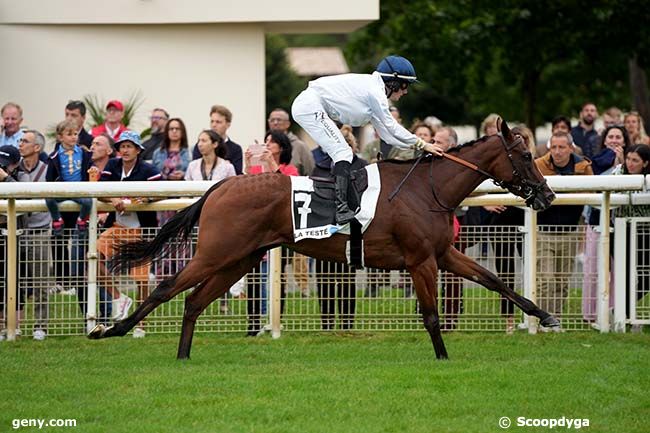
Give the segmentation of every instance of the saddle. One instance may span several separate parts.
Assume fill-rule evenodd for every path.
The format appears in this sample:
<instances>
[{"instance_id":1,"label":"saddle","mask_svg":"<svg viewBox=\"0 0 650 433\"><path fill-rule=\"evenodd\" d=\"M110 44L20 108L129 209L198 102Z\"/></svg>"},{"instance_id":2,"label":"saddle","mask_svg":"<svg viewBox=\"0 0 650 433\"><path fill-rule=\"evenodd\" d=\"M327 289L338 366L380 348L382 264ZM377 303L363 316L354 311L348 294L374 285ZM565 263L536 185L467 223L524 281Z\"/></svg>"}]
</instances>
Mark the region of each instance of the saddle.
<instances>
[{"instance_id":1,"label":"saddle","mask_svg":"<svg viewBox=\"0 0 650 433\"><path fill-rule=\"evenodd\" d=\"M349 225L341 226L337 225L335 219L336 206L335 201L335 183L333 177L316 177L304 178L292 177L292 212L294 228L294 239L298 241L305 238L313 238L320 239L328 237L338 232L344 233ZM374 214L374 206L373 204L370 219L367 215L362 216L358 214L349 224L350 240L346 251L349 263L356 268L363 268L363 262L362 227L368 224ZM368 171L364 168L351 173L348 193L349 205L351 209L360 210L363 194L369 189ZM378 195L378 188L376 188L374 201Z\"/></svg>"},{"instance_id":2,"label":"saddle","mask_svg":"<svg viewBox=\"0 0 650 433\"><path fill-rule=\"evenodd\" d=\"M350 181L348 189L348 204L351 210L358 209L360 205L362 193L368 188L368 175L365 169L351 171L350 177ZM332 203L334 209L335 195L335 189L334 176L328 177L309 177L313 182L314 194L321 199ZM332 212L331 224L334 224L334 212Z\"/></svg>"}]
</instances>

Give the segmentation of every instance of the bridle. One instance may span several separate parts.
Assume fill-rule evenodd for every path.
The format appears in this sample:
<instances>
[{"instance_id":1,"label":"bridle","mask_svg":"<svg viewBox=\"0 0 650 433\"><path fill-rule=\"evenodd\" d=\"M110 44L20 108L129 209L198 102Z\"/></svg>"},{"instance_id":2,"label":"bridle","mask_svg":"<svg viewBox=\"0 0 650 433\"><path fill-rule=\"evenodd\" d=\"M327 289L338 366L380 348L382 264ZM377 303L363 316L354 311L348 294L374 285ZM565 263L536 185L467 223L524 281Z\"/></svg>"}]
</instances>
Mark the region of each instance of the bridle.
<instances>
[{"instance_id":1,"label":"bridle","mask_svg":"<svg viewBox=\"0 0 650 433\"><path fill-rule=\"evenodd\" d=\"M527 205L531 205L535 197L546 185L546 180L539 182L530 181L522 176L515 164L513 157L512 150L521 144L522 138L518 135L512 143L508 144L500 131L498 135L512 166L513 182L508 182L497 178L491 174L472 163L463 159L447 153L443 153L442 157L472 170L491 180L498 186L509 191L518 196L523 197ZM431 158L430 170L429 177L431 190L435 200L442 209L441 212L449 212L454 210L455 208L447 206L441 202L437 195L434 185L433 176L433 164L434 158ZM417 159L409 171L389 197L390 202L397 194L406 180L420 161L426 156L422 153Z\"/></svg>"}]
</instances>

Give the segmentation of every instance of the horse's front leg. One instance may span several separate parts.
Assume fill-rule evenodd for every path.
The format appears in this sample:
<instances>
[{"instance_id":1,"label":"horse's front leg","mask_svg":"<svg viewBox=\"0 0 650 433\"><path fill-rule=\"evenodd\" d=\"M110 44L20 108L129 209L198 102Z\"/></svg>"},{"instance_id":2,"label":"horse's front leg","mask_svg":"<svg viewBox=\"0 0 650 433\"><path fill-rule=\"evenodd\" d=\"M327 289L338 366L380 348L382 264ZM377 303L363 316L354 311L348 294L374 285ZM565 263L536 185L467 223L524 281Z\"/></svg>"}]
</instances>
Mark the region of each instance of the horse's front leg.
<instances>
[{"instance_id":1,"label":"horse's front leg","mask_svg":"<svg viewBox=\"0 0 650 433\"><path fill-rule=\"evenodd\" d=\"M556 327L560 326L560 322L553 316L542 310L534 303L528 299L516 293L512 288L508 287L495 275L453 247L450 247L444 255L438 259L440 268L446 270L471 281L475 281L490 290L497 292L511 301L526 313L539 318L541 326L550 327Z\"/></svg>"},{"instance_id":2,"label":"horse's front leg","mask_svg":"<svg viewBox=\"0 0 650 433\"><path fill-rule=\"evenodd\" d=\"M421 263L413 266L407 266L415 287L418 300L420 303L424 325L430 336L437 359L447 359L448 355L441 335L439 315L437 305L437 275L438 267L435 258L431 256Z\"/></svg>"}]
</instances>

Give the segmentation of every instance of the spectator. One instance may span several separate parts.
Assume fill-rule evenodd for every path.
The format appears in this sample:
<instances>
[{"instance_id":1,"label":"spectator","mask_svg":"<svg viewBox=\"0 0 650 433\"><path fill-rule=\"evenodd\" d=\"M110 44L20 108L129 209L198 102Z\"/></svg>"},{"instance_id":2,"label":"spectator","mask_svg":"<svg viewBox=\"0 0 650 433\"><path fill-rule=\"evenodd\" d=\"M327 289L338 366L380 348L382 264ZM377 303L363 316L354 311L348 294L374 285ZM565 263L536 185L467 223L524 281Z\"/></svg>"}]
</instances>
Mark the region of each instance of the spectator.
<instances>
[{"instance_id":1,"label":"spectator","mask_svg":"<svg viewBox=\"0 0 650 433\"><path fill-rule=\"evenodd\" d=\"M141 153L140 158L141 160L146 161L152 160L153 154L160 146L164 138L165 134L164 132L169 116L168 112L161 108L155 108L152 112L150 119L150 125L151 137L143 143L145 150Z\"/></svg>"},{"instance_id":2,"label":"spectator","mask_svg":"<svg viewBox=\"0 0 650 433\"><path fill-rule=\"evenodd\" d=\"M650 246L650 233L647 228L637 227L636 252L630 250L630 239L631 231L627 230L627 237L626 244L628 248L627 254L628 262L632 254L636 254L636 303L644 297L650 292L650 277L647 272L640 271L650 269L650 255L648 252L648 246ZM637 145L632 145L628 148L622 171L623 174L641 174L646 176L650 174L650 148L646 145L641 144ZM615 210L616 217L647 217L650 213L650 205L626 205ZM633 272L626 272L626 287L631 287L632 283L631 278ZM632 325L632 332L642 332L642 325ZM626 308L629 308L629 289L626 292ZM626 315L629 317L629 310Z\"/></svg>"},{"instance_id":3,"label":"spectator","mask_svg":"<svg viewBox=\"0 0 650 433\"><path fill-rule=\"evenodd\" d=\"M490 217L487 223L494 235L490 237L495 240L492 244L494 252L496 273L505 285L517 291L515 287L516 283L515 259L517 253L522 258L523 248L522 241L517 228L524 226L524 212L521 208L514 206L506 206L497 205L482 207L490 213ZM514 320L514 304L506 298L501 295L500 304L500 312L506 319L506 333L511 334L515 331ZM512 133L522 137L529 152L534 155L535 147L532 131L523 125L512 128ZM564 133L568 135L569 127ZM500 235L497 241L495 235Z\"/></svg>"},{"instance_id":4,"label":"spectator","mask_svg":"<svg viewBox=\"0 0 650 433\"><path fill-rule=\"evenodd\" d=\"M356 298L355 270L346 263L333 262L322 260L316 260L315 265L316 273L319 277L317 282L318 288L319 304L321 312L321 324L323 330L332 330L335 326L335 304L339 307L340 329L347 330L352 329L354 322ZM353 151L352 170L359 170L366 166L367 162L357 156L357 142L349 125L343 125L341 132L346 141ZM329 162L316 167L312 175L316 177L331 177L331 160L328 155Z\"/></svg>"},{"instance_id":5,"label":"spectator","mask_svg":"<svg viewBox=\"0 0 650 433\"><path fill-rule=\"evenodd\" d=\"M575 233L584 206L578 205L572 206L552 206L538 215L538 229L537 262L539 287L538 296L538 304L541 309L557 317L562 315L564 305L568 292L568 277L571 273L577 246L575 239ZM592 175L591 162L575 153L568 134L562 133L556 133L551 138L551 148L548 154L535 160L537 167L544 176L557 175ZM542 327L542 331L549 330Z\"/></svg>"},{"instance_id":6,"label":"spectator","mask_svg":"<svg viewBox=\"0 0 650 433\"><path fill-rule=\"evenodd\" d=\"M285 110L281 108L276 108L269 113L268 123L269 131L277 131L286 134L290 139L292 147L292 157L291 164L297 167L301 176L308 176L313 172L315 164L313 155L306 143L297 137L294 133L290 131L291 123L289 113Z\"/></svg>"},{"instance_id":7,"label":"spectator","mask_svg":"<svg viewBox=\"0 0 650 433\"><path fill-rule=\"evenodd\" d=\"M483 120L480 126L480 136L489 136L498 134L497 120L501 117L497 114L491 113Z\"/></svg>"},{"instance_id":8,"label":"spectator","mask_svg":"<svg viewBox=\"0 0 650 433\"><path fill-rule=\"evenodd\" d=\"M127 128L122 122L124 115L124 107L121 101L117 100L112 100L107 103L106 107L105 122L102 124L92 128L91 133L93 136L97 136L103 133L107 133L114 140L118 140L122 132L124 132Z\"/></svg>"},{"instance_id":9,"label":"spectator","mask_svg":"<svg viewBox=\"0 0 650 433\"><path fill-rule=\"evenodd\" d=\"M571 131L571 122L569 118L565 116L561 115L555 117L551 122L551 135L556 133L561 132L569 134ZM538 144L536 147L536 151L535 154L536 158L542 157L548 153L550 146L550 137L547 142ZM583 151L574 145L574 152L579 150L578 154Z\"/></svg>"},{"instance_id":10,"label":"spectator","mask_svg":"<svg viewBox=\"0 0 650 433\"><path fill-rule=\"evenodd\" d=\"M411 127L410 131L419 138L428 143L433 143L433 139L434 131L428 124L418 121ZM416 151L412 149L402 149L393 147L388 155L388 159L404 160L408 160L412 159L416 157Z\"/></svg>"},{"instance_id":11,"label":"spectator","mask_svg":"<svg viewBox=\"0 0 650 433\"><path fill-rule=\"evenodd\" d=\"M154 151L152 164L157 168L161 175L163 180L183 180L189 164L190 158L188 147L188 140L186 128L184 122L179 118L172 118L167 123L164 129L164 136L159 148ZM161 226L170 218L175 214L175 211L162 211L158 213L159 223Z\"/></svg>"},{"instance_id":12,"label":"spectator","mask_svg":"<svg viewBox=\"0 0 650 433\"><path fill-rule=\"evenodd\" d=\"M187 132L184 122L179 118L172 118L167 123L164 129L164 137L160 144L159 148L154 151L152 164L160 171L163 180L183 180L189 163L190 156L189 156Z\"/></svg>"},{"instance_id":13,"label":"spectator","mask_svg":"<svg viewBox=\"0 0 650 433\"><path fill-rule=\"evenodd\" d=\"M189 163L185 176L185 180L208 180L216 183L228 177L237 175L231 162L225 159L226 155L226 150L222 136L211 130L204 130L199 134L197 146L201 155L201 159L194 160Z\"/></svg>"},{"instance_id":14,"label":"spectator","mask_svg":"<svg viewBox=\"0 0 650 433\"><path fill-rule=\"evenodd\" d=\"M89 181L99 181L101 177L101 174L111 157L113 157L115 153L113 139L107 134L102 134L93 138L91 145L91 154L92 166L88 169ZM108 217L108 213L104 212L98 214L98 221L100 226L102 226Z\"/></svg>"},{"instance_id":15,"label":"spectator","mask_svg":"<svg viewBox=\"0 0 650 433\"><path fill-rule=\"evenodd\" d=\"M34 324L33 339L42 341L46 338L48 327L48 285L50 277L50 231L51 218L49 212L31 212L23 215L22 227L26 229L21 237L20 244L20 274L21 280L26 282L28 287L22 287L20 297L18 319L23 320L23 307L28 296L33 296L34 306ZM26 130L20 142L19 149L21 159L17 173L17 181L22 182L45 182L47 165L38 158L45 144L45 138L40 132L33 130Z\"/></svg>"},{"instance_id":16,"label":"spectator","mask_svg":"<svg viewBox=\"0 0 650 433\"><path fill-rule=\"evenodd\" d=\"M0 114L2 118L2 122L0 125L0 146L10 145L16 148L18 148L21 139L23 135L23 132L20 127L23 119L23 112L21 107L17 103L9 102L4 105L0 111Z\"/></svg>"},{"instance_id":17,"label":"spectator","mask_svg":"<svg viewBox=\"0 0 650 433\"><path fill-rule=\"evenodd\" d=\"M441 307L443 315L443 321L441 324L441 329L447 331L453 330L457 327L458 319L458 315L462 313L463 309L462 297L463 279L452 274L446 273L442 276L441 297ZM441 147L445 152L458 145L458 137L456 131L450 127L440 127L435 133L432 141ZM457 212L453 215L454 223L454 246L463 253L468 246L467 240L463 239L459 237L460 226L467 223L466 212L462 209L457 209Z\"/></svg>"},{"instance_id":18,"label":"spectator","mask_svg":"<svg viewBox=\"0 0 650 433\"><path fill-rule=\"evenodd\" d=\"M17 182L16 172L20 161L20 154L17 148L12 145L4 145L0 147L0 182ZM5 286L0 291L0 342L6 339L5 323L4 318L6 291L6 274L7 266L13 264L15 267L17 263L8 261L7 252L7 245L5 241L0 247L0 281L3 281ZM7 218L5 214L0 214L0 229L7 229ZM20 335L20 329L16 329L17 334Z\"/></svg>"},{"instance_id":19,"label":"spectator","mask_svg":"<svg viewBox=\"0 0 650 433\"><path fill-rule=\"evenodd\" d=\"M583 285L582 296L583 318L588 322L595 322L596 316L596 305L598 286L598 247L600 235L597 228L600 224L600 210L594 207L586 206L586 219L588 224L586 232L583 268ZM619 125L606 128L603 132L600 145L601 151L594 158L592 162L592 169L595 175L607 175L615 172L620 173L620 168L625 159L624 154L630 146L630 140L625 128ZM613 306L613 276L610 282L611 294L609 306ZM613 270L613 256L610 262Z\"/></svg>"},{"instance_id":20,"label":"spectator","mask_svg":"<svg viewBox=\"0 0 650 433\"><path fill-rule=\"evenodd\" d=\"M603 125L605 129L611 126L619 126L623 125L623 113L619 108L615 107L609 107L603 114Z\"/></svg>"},{"instance_id":21,"label":"spectator","mask_svg":"<svg viewBox=\"0 0 650 433\"><path fill-rule=\"evenodd\" d=\"M192 181L211 181L216 183L226 178L236 175L233 165L225 159L226 153L226 149L221 136L212 130L204 130L199 135L196 147L198 148L201 154L201 159L194 160L190 162L185 175L185 180ZM229 311L227 303L226 294L220 298L220 308L222 313L227 314Z\"/></svg>"},{"instance_id":22,"label":"spectator","mask_svg":"<svg viewBox=\"0 0 650 433\"><path fill-rule=\"evenodd\" d=\"M83 101L75 100L70 100L65 107L65 120L73 120L77 124L78 130L78 144L88 150L89 150L92 143L93 136L87 132L84 128L86 117L86 107Z\"/></svg>"},{"instance_id":23,"label":"spectator","mask_svg":"<svg viewBox=\"0 0 650 433\"><path fill-rule=\"evenodd\" d=\"M71 182L88 181L88 171L91 161L91 154L80 147L77 142L78 138L77 123L72 120L64 120L58 124L56 129L57 137L62 146L49 157L47 175L47 181L51 182L56 181ZM72 200L80 205L81 209L76 222L77 235L81 238L87 234L87 226L92 202L90 198L55 198L47 198L46 203L52 219L53 236L58 237L63 235L65 223L60 212L58 203L68 200Z\"/></svg>"},{"instance_id":24,"label":"spectator","mask_svg":"<svg viewBox=\"0 0 650 433\"><path fill-rule=\"evenodd\" d=\"M241 146L231 140L227 133L232 121L232 113L227 107L220 105L215 105L211 107L210 116L210 129L217 133L223 138L226 149L227 158L233 165L237 174L242 174L242 150ZM199 159L201 156L199 149L195 146L193 153L193 159Z\"/></svg>"},{"instance_id":25,"label":"spectator","mask_svg":"<svg viewBox=\"0 0 650 433\"><path fill-rule=\"evenodd\" d=\"M599 135L595 129L595 122L598 117L598 113L595 103L587 102L583 104L579 117L579 123L571 129L571 134L575 145L581 149L584 156L590 159L597 153L598 147Z\"/></svg>"},{"instance_id":26,"label":"spectator","mask_svg":"<svg viewBox=\"0 0 650 433\"><path fill-rule=\"evenodd\" d=\"M98 181L101 178L101 174L108 162L115 154L114 147L114 140L107 134L102 134L93 138L90 149L91 151L91 157L92 163L91 172L96 172Z\"/></svg>"},{"instance_id":27,"label":"spectator","mask_svg":"<svg viewBox=\"0 0 650 433\"><path fill-rule=\"evenodd\" d=\"M639 113L635 111L630 112L625 114L623 122L625 127L629 135L631 144L643 144L650 145L650 139L647 135L644 127L643 120Z\"/></svg>"},{"instance_id":28,"label":"spectator","mask_svg":"<svg viewBox=\"0 0 650 433\"><path fill-rule=\"evenodd\" d=\"M147 211L127 211L125 206L131 203L131 199L117 197L103 200L109 202L114 206L116 211L110 215L105 225L109 229L102 233L97 242L97 250L100 255L98 266L98 281L109 293L113 300L113 319L117 321L122 320L128 316L129 309L133 302L131 298L120 293L113 283L112 277L107 268L107 262L115 253L114 247L123 242L130 242L142 239L143 229L157 227L155 212ZM122 133L115 144L122 157L110 159L102 174L101 181L155 181L161 179L160 172L152 165L140 160L139 155L143 148L139 134L133 131L127 130ZM144 265L130 269L130 273L138 288L137 302L142 302L148 295L148 287L149 265ZM142 321L133 332L133 338L141 338L145 336L144 324ZM151 199L145 198L134 198L134 203L148 203Z\"/></svg>"},{"instance_id":29,"label":"spectator","mask_svg":"<svg viewBox=\"0 0 650 433\"><path fill-rule=\"evenodd\" d=\"M105 133L93 138L91 145L91 153L92 165L88 170L89 181L96 182L100 180L103 171L111 158L115 154L114 141L109 135ZM107 326L112 314L112 299L104 287L98 287L100 304L99 302L100 316L98 320ZM86 315L86 290L79 290L77 294L82 314ZM98 226L103 227L109 215L109 212L100 212L98 215ZM85 271L85 267L80 266L79 275Z\"/></svg>"},{"instance_id":30,"label":"spectator","mask_svg":"<svg viewBox=\"0 0 650 433\"><path fill-rule=\"evenodd\" d=\"M291 164L291 142L285 134L274 131L270 131L266 134L263 152L259 157L261 162L257 165L253 165L253 154L249 146L244 155L245 165L245 174L273 173L278 172L288 176L299 176L297 168ZM247 309L248 317L248 329L247 336L256 336L262 334L261 317L265 304L263 300L265 296L266 272L266 258L260 264L256 265L252 272L262 277L258 280L249 279L248 284ZM284 308L285 286L283 283L281 291L281 312Z\"/></svg>"}]
</instances>

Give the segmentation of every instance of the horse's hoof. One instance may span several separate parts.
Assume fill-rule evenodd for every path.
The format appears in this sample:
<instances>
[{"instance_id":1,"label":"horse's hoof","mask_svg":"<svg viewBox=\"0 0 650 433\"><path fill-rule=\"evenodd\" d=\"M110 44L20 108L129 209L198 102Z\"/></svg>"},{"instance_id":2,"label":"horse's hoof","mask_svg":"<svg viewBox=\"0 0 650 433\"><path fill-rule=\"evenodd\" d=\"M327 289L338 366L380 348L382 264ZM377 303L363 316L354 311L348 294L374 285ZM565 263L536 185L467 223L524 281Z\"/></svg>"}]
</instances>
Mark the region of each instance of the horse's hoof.
<instances>
[{"instance_id":1,"label":"horse's hoof","mask_svg":"<svg viewBox=\"0 0 650 433\"><path fill-rule=\"evenodd\" d=\"M560 327L560 322L558 319L551 315L540 321L540 325L546 327Z\"/></svg>"},{"instance_id":2,"label":"horse's hoof","mask_svg":"<svg viewBox=\"0 0 650 433\"><path fill-rule=\"evenodd\" d=\"M102 324L98 324L88 333L87 337L90 339L98 339L102 338L106 330L106 327Z\"/></svg>"}]
</instances>

